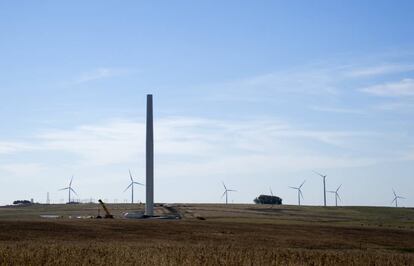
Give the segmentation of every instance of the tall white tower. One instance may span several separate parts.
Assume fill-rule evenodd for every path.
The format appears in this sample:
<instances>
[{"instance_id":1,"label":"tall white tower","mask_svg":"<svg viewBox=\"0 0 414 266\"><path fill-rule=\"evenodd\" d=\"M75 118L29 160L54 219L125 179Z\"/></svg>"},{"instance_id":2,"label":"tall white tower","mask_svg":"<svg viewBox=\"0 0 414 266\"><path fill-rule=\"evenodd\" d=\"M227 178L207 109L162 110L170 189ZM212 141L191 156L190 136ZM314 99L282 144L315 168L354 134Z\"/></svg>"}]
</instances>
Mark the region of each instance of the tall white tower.
<instances>
[{"instance_id":1,"label":"tall white tower","mask_svg":"<svg viewBox=\"0 0 414 266\"><path fill-rule=\"evenodd\" d=\"M146 196L145 215L149 216L153 216L154 194L154 159L153 136L153 106L152 95L148 93L147 98L147 106L146 129Z\"/></svg>"}]
</instances>

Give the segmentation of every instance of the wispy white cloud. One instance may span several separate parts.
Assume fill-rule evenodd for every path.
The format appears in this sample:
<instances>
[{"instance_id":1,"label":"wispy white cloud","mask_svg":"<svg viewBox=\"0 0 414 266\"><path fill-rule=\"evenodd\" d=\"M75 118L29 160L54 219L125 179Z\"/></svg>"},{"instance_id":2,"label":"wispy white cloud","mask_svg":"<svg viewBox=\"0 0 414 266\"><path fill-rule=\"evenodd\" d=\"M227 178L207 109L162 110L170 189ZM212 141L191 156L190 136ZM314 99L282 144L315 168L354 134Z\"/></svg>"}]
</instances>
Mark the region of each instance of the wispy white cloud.
<instances>
[{"instance_id":1,"label":"wispy white cloud","mask_svg":"<svg viewBox=\"0 0 414 266\"><path fill-rule=\"evenodd\" d=\"M312 130L296 128L284 122L268 119L261 119L238 121L231 121L204 119L188 117L171 117L158 120L156 124L155 145L156 153L159 159L176 162L182 160L189 162L201 160L204 165L216 160L230 161L247 158L291 158L288 160L296 162L286 165L306 165L308 160L327 160L333 163L341 161L341 165L345 165L344 160L348 160L350 165L354 161L360 162L364 158L343 158L339 155L338 160L328 159L332 156L311 148L316 145L347 148L354 139L372 138L379 135L373 132ZM143 159L145 148L145 123L125 120L114 120L101 124L80 126L70 130L48 130L34 137L31 148L39 152L68 153L75 155L75 162L85 165L107 165L132 162L139 158ZM8 152L23 152L25 149L15 149ZM25 147L24 142L16 146Z\"/></svg>"},{"instance_id":2,"label":"wispy white cloud","mask_svg":"<svg viewBox=\"0 0 414 266\"><path fill-rule=\"evenodd\" d=\"M337 95L339 92L337 85L339 77L331 69L322 67L305 68L295 69L273 72L224 82L202 85L201 89L215 93L210 93L209 100L214 96L214 100L227 101L238 101L253 102L258 101L262 102L274 98L280 98L281 95L292 97L298 96L331 95Z\"/></svg>"},{"instance_id":3,"label":"wispy white cloud","mask_svg":"<svg viewBox=\"0 0 414 266\"><path fill-rule=\"evenodd\" d=\"M334 94L338 92L335 87L329 70L323 68L315 70L302 70L282 71L254 77L237 82L233 86L239 87L252 88L259 90L266 90L280 92L297 93L318 94L325 93Z\"/></svg>"},{"instance_id":4,"label":"wispy white cloud","mask_svg":"<svg viewBox=\"0 0 414 266\"><path fill-rule=\"evenodd\" d=\"M403 80L396 82L392 82L381 84L376 85L360 89L363 91L363 92L378 96L389 96L393 97L406 96L413 96L414 94L414 79L403 79Z\"/></svg>"},{"instance_id":5,"label":"wispy white cloud","mask_svg":"<svg viewBox=\"0 0 414 266\"><path fill-rule=\"evenodd\" d=\"M373 106L373 109L385 111L397 111L408 112L414 110L414 103L402 102L391 102L387 103L383 103Z\"/></svg>"},{"instance_id":6,"label":"wispy white cloud","mask_svg":"<svg viewBox=\"0 0 414 266\"><path fill-rule=\"evenodd\" d=\"M25 143L21 142L9 141L0 141L0 154L9 154L23 151L30 150L34 148L32 145Z\"/></svg>"},{"instance_id":7,"label":"wispy white cloud","mask_svg":"<svg viewBox=\"0 0 414 266\"><path fill-rule=\"evenodd\" d=\"M414 146L411 146L407 152L405 152L404 157L406 160L413 161L414 159Z\"/></svg>"},{"instance_id":8,"label":"wispy white cloud","mask_svg":"<svg viewBox=\"0 0 414 266\"><path fill-rule=\"evenodd\" d=\"M380 64L378 65L365 67L363 68L358 67L354 67L344 72L345 76L356 78L370 77L372 76L385 75L395 73L400 73L412 71L414 70L414 64Z\"/></svg>"},{"instance_id":9,"label":"wispy white cloud","mask_svg":"<svg viewBox=\"0 0 414 266\"><path fill-rule=\"evenodd\" d=\"M224 82L202 85L201 89L208 90L212 96L206 97L210 100L220 101L259 102L270 102L282 99L294 103L299 101L306 106L314 106L313 97L318 96L321 101L334 98L339 100L343 96L348 96L356 90L378 95L410 95L414 94L412 89L413 79L404 79L399 82L390 82L361 89L359 84L365 83L367 79L374 81L381 77L382 81L390 78L390 74L399 74L414 71L414 64L410 63L384 63L376 65L372 65L360 66L362 64L342 65L326 62L325 64L307 65L297 68L282 70ZM318 107L313 107L314 110L330 112L356 114L367 113L369 106L356 110L349 108L346 103L342 102L342 106L331 106L330 108Z\"/></svg>"},{"instance_id":10,"label":"wispy white cloud","mask_svg":"<svg viewBox=\"0 0 414 266\"><path fill-rule=\"evenodd\" d=\"M344 108L330 107L315 106L311 106L310 109L317 111L326 112L338 113L351 114L365 114L366 112L366 111L359 109Z\"/></svg>"},{"instance_id":11,"label":"wispy white cloud","mask_svg":"<svg viewBox=\"0 0 414 266\"><path fill-rule=\"evenodd\" d=\"M114 164L122 162L128 162L137 155L138 151L144 147L139 141L143 136L145 129L143 124L120 121L112 121L104 125L86 125L77 127L71 130L49 130L38 135L36 138L39 142L39 146L43 150L66 152L77 155L80 160L85 163L98 164Z\"/></svg>"},{"instance_id":12,"label":"wispy white cloud","mask_svg":"<svg viewBox=\"0 0 414 266\"><path fill-rule=\"evenodd\" d=\"M3 163L1 164L0 165L0 171L3 171L9 174L16 176L21 176L26 177L31 176L29 177L35 176L39 174L47 168L43 165L38 163Z\"/></svg>"},{"instance_id":13,"label":"wispy white cloud","mask_svg":"<svg viewBox=\"0 0 414 266\"><path fill-rule=\"evenodd\" d=\"M120 76L129 74L136 71L137 70L126 68L114 68L104 67L100 67L91 71L81 74L79 77L75 79L75 83L83 83L102 79Z\"/></svg>"},{"instance_id":14,"label":"wispy white cloud","mask_svg":"<svg viewBox=\"0 0 414 266\"><path fill-rule=\"evenodd\" d=\"M338 146L342 146L346 143L353 138L358 137L368 137L377 136L378 134L374 132L354 131L333 131L311 130L289 130L285 131L281 131L275 135L286 138L297 138L295 139L305 138L309 140L317 141L321 143Z\"/></svg>"}]
</instances>

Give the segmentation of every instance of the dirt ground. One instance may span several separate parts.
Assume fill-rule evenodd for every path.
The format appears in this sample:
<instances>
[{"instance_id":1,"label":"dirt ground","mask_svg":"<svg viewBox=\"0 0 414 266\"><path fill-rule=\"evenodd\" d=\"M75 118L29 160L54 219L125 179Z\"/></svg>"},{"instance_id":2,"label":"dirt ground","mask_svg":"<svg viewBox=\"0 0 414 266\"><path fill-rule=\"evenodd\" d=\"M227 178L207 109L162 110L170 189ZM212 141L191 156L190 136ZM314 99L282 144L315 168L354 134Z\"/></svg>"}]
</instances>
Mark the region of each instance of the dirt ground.
<instances>
[{"instance_id":1,"label":"dirt ground","mask_svg":"<svg viewBox=\"0 0 414 266\"><path fill-rule=\"evenodd\" d=\"M327 209L318 207L275 206L237 205L232 206L200 204L176 204L171 206L184 217L179 220L134 220L122 218L122 213L132 209L139 210L143 205L107 205L116 215L116 219L78 219L74 217L96 211L98 205L72 206L38 206L11 208L0 208L0 264L5 265L15 264L36 265L71 264L86 265L90 264L103 265L113 264L120 265L198 265L335 265L414 265L414 209L404 209L352 207ZM58 214L64 217L57 219L43 219L39 216L44 214ZM155 212L167 214L169 213L160 205Z\"/></svg>"}]
</instances>

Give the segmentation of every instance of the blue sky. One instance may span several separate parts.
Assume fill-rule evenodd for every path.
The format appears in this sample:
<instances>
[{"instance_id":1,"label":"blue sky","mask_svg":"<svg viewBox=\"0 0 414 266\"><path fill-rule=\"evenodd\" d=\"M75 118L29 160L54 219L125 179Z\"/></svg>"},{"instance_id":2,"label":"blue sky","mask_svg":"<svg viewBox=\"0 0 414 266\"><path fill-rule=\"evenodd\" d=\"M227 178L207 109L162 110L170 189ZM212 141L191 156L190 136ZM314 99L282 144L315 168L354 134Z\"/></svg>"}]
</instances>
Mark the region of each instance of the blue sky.
<instances>
[{"instance_id":1,"label":"blue sky","mask_svg":"<svg viewBox=\"0 0 414 266\"><path fill-rule=\"evenodd\" d=\"M259 194L268 193L269 187L288 204L296 204L296 193L287 186L296 186L306 179L303 204L322 204L322 181L313 171L327 173L329 191L342 184L341 195L344 205L391 205L393 188L408 199L401 201L401 206L413 206L414 143L413 139L414 91L414 4L410 1L232 1L97 1L1 1L0 7L0 205L14 200L31 198L44 203L48 191L53 202L61 202L67 194L57 190L67 185L71 175L75 176L73 184L81 199L98 198L121 202L131 197L124 189L128 184L129 167L139 182L144 182L145 95L153 92L155 111L155 200L159 202L222 202L222 181L238 191L229 197L236 203L248 203ZM145 201L144 188L137 188L136 199ZM328 195L328 204L334 204L334 196Z\"/></svg>"}]
</instances>

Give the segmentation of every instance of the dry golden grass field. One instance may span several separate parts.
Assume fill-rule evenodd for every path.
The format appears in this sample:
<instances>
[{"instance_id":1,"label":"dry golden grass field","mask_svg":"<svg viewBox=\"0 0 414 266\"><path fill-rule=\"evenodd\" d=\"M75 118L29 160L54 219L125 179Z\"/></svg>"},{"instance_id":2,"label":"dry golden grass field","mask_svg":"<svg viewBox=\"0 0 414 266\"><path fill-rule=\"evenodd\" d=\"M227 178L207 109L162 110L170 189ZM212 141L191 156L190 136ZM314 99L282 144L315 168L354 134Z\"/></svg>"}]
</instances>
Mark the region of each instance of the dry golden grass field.
<instances>
[{"instance_id":1,"label":"dry golden grass field","mask_svg":"<svg viewBox=\"0 0 414 266\"><path fill-rule=\"evenodd\" d=\"M98 204L80 204L78 205L38 205L23 207L0 207L0 265L7 265L260 265L414 265L414 209L404 208L358 207L332 207L260 206L256 205L184 204L174 204L167 208L160 206L156 207L156 214L167 214L174 209L183 216L182 220L133 220L123 218L122 213L133 210L143 210L143 205L119 204L108 204L108 208L114 213L116 219L77 219L78 215L97 215ZM46 219L39 216L50 214L64 216L58 219Z\"/></svg>"}]
</instances>

